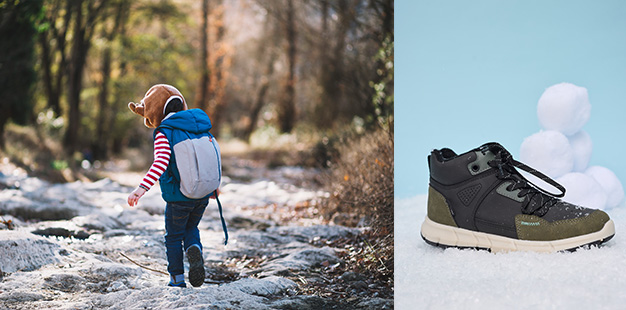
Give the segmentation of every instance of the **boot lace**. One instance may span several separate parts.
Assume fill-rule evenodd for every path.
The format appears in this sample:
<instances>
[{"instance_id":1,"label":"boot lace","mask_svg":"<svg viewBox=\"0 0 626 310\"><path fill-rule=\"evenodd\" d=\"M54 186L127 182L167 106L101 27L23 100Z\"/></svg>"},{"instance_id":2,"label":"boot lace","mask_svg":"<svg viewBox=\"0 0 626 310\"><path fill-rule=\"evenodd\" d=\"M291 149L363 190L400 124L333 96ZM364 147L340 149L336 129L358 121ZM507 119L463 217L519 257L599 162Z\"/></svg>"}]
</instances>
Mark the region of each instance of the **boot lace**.
<instances>
[{"instance_id":1,"label":"boot lace","mask_svg":"<svg viewBox=\"0 0 626 310\"><path fill-rule=\"evenodd\" d=\"M565 194L566 189L561 185L549 177L538 171L512 158L511 154L503 148L497 151L494 161L493 159L487 163L496 169L496 177L503 180L510 180L514 182L507 188L510 192L519 189L517 196L521 198L525 196L529 197L525 201L522 207L523 214L535 214L541 217L547 213L550 208L560 200ZM559 193L552 193L538 186L527 179L516 170L516 167L533 175L554 187L560 191Z\"/></svg>"}]
</instances>

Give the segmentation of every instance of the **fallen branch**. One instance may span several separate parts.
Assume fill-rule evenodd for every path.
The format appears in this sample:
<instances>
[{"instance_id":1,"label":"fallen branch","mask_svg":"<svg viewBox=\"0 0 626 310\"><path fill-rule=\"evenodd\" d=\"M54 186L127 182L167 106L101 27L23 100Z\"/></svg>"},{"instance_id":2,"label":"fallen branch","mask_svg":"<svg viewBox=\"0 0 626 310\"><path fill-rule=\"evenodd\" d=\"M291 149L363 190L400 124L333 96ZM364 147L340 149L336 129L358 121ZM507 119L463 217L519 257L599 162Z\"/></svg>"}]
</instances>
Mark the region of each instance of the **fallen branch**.
<instances>
[{"instance_id":1,"label":"fallen branch","mask_svg":"<svg viewBox=\"0 0 626 310\"><path fill-rule=\"evenodd\" d=\"M119 252L123 257L127 259L131 262L142 268L159 273L160 273L169 277L169 274L162 271L151 268L140 264L134 261L123 253L121 252Z\"/></svg>"},{"instance_id":2,"label":"fallen branch","mask_svg":"<svg viewBox=\"0 0 626 310\"><path fill-rule=\"evenodd\" d=\"M13 220L8 220L8 221L3 218L5 217L0 216L1 219L0 222L1 223L6 225L8 230L12 230L14 229L14 225L12 221Z\"/></svg>"}]
</instances>

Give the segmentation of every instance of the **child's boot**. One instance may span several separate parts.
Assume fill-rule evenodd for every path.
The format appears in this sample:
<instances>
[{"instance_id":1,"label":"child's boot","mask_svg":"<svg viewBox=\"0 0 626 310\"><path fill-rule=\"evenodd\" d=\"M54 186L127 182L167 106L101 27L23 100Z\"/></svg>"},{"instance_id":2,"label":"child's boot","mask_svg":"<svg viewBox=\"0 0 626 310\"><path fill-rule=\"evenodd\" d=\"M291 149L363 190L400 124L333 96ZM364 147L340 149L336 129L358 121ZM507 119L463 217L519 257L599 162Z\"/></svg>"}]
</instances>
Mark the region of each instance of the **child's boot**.
<instances>
[{"instance_id":1,"label":"child's boot","mask_svg":"<svg viewBox=\"0 0 626 310\"><path fill-rule=\"evenodd\" d=\"M168 285L169 286L174 287L178 287L185 288L186 286L186 284L184 280L184 274L180 274L178 275L171 275L170 277L170 281Z\"/></svg>"},{"instance_id":2,"label":"child's boot","mask_svg":"<svg viewBox=\"0 0 626 310\"><path fill-rule=\"evenodd\" d=\"M189 263L189 268L188 277L190 282L192 286L197 287L201 286L204 282L205 276L204 264L201 250L199 246L194 244L187 249L187 256Z\"/></svg>"}]
</instances>

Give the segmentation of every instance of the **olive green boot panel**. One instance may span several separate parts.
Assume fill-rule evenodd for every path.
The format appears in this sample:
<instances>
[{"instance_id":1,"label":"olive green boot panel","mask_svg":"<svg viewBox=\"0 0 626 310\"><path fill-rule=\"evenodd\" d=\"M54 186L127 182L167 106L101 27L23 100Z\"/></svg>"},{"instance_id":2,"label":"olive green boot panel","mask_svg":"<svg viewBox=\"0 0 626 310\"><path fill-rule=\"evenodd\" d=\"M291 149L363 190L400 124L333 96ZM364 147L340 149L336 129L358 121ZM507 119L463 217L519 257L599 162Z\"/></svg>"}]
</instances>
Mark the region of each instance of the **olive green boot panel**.
<instances>
[{"instance_id":1,"label":"olive green boot panel","mask_svg":"<svg viewBox=\"0 0 626 310\"><path fill-rule=\"evenodd\" d=\"M515 216L515 223L518 237L520 240L543 241L549 241L569 238L589 234L595 232L600 231L609 220L609 216L604 211L596 210L587 216L573 219L560 220L552 222L549 222L535 215L520 214Z\"/></svg>"},{"instance_id":2,"label":"olive green boot panel","mask_svg":"<svg viewBox=\"0 0 626 310\"><path fill-rule=\"evenodd\" d=\"M442 224L450 226L458 227L452 216L448 205L443 195L436 190L429 186L428 201L428 209L427 207L428 217L433 221Z\"/></svg>"}]
</instances>

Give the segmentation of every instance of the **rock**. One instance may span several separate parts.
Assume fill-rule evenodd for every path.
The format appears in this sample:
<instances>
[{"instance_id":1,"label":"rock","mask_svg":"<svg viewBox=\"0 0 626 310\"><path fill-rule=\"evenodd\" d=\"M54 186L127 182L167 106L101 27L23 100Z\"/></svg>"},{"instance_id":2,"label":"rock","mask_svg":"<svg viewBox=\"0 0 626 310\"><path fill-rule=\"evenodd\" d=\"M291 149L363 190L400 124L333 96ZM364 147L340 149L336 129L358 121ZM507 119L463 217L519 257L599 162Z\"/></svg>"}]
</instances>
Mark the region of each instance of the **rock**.
<instances>
[{"instance_id":1,"label":"rock","mask_svg":"<svg viewBox=\"0 0 626 310\"><path fill-rule=\"evenodd\" d=\"M36 236L26 232L16 231L0 231L0 259L0 266L2 266L2 271L6 273L12 273L19 270L24 271L30 271L38 269L45 265L59 262L58 253L60 246L49 241L44 238Z\"/></svg>"},{"instance_id":2,"label":"rock","mask_svg":"<svg viewBox=\"0 0 626 310\"><path fill-rule=\"evenodd\" d=\"M119 281L113 281L109 286L107 289L107 292L114 292L128 289L126 285L123 283Z\"/></svg>"},{"instance_id":3,"label":"rock","mask_svg":"<svg viewBox=\"0 0 626 310\"><path fill-rule=\"evenodd\" d=\"M101 214L91 214L84 216L79 216L72 219L72 221L79 226L89 230L107 231L110 230L120 228L122 227L121 223L112 217Z\"/></svg>"},{"instance_id":4,"label":"rock","mask_svg":"<svg viewBox=\"0 0 626 310\"><path fill-rule=\"evenodd\" d=\"M100 276L107 279L109 281L113 281L119 279L125 279L142 275L142 270L138 267L131 267L127 266L117 263L102 263L89 269L83 271L93 276Z\"/></svg>"},{"instance_id":5,"label":"rock","mask_svg":"<svg viewBox=\"0 0 626 310\"><path fill-rule=\"evenodd\" d=\"M103 234L104 238L113 238L111 237L121 236L130 235L130 232L126 230L120 229L113 229L115 230L111 230L107 231Z\"/></svg>"},{"instance_id":6,"label":"rock","mask_svg":"<svg viewBox=\"0 0 626 310\"><path fill-rule=\"evenodd\" d=\"M357 281L353 282L350 286L351 287L358 290L365 290L369 287L368 286L366 282L361 280L362 281Z\"/></svg>"},{"instance_id":7,"label":"rock","mask_svg":"<svg viewBox=\"0 0 626 310\"><path fill-rule=\"evenodd\" d=\"M32 231L33 234L47 237L52 236L60 237L69 238L73 236L73 232L69 231L68 229L57 227L48 227L50 228L40 229Z\"/></svg>"},{"instance_id":8,"label":"rock","mask_svg":"<svg viewBox=\"0 0 626 310\"><path fill-rule=\"evenodd\" d=\"M72 236L75 238L80 240L84 240L89 238L90 236L90 234L85 231L81 230L79 230Z\"/></svg>"},{"instance_id":9,"label":"rock","mask_svg":"<svg viewBox=\"0 0 626 310\"><path fill-rule=\"evenodd\" d=\"M84 290L85 286L86 279L78 275L69 273L62 274L52 274L51 276L44 278L44 287L65 292L75 292L79 291Z\"/></svg>"},{"instance_id":10,"label":"rock","mask_svg":"<svg viewBox=\"0 0 626 310\"><path fill-rule=\"evenodd\" d=\"M368 298L370 299L365 299L361 301L355 305L354 309L371 310L381 310L390 309L388 310L394 309L394 304L392 299L374 298Z\"/></svg>"},{"instance_id":11,"label":"rock","mask_svg":"<svg viewBox=\"0 0 626 310\"><path fill-rule=\"evenodd\" d=\"M361 274L355 272L349 271L345 272L338 278L346 282L351 282L363 280L366 278Z\"/></svg>"},{"instance_id":12,"label":"rock","mask_svg":"<svg viewBox=\"0 0 626 310\"><path fill-rule=\"evenodd\" d=\"M346 307L338 308L339 306L337 302L330 300L325 299L315 296L300 295L296 296L285 298L275 301L271 304L271 308L275 309L288 310L308 310L331 309L350 309Z\"/></svg>"},{"instance_id":13,"label":"rock","mask_svg":"<svg viewBox=\"0 0 626 310\"><path fill-rule=\"evenodd\" d=\"M42 294L33 291L29 289L16 289L18 290L13 290L0 294L0 300L3 300L8 303L15 303L39 301L45 298Z\"/></svg>"},{"instance_id":14,"label":"rock","mask_svg":"<svg viewBox=\"0 0 626 310\"><path fill-rule=\"evenodd\" d=\"M272 225L268 223L244 217L238 216L229 219L228 222L229 228L244 229L253 229L263 231Z\"/></svg>"},{"instance_id":15,"label":"rock","mask_svg":"<svg viewBox=\"0 0 626 310\"><path fill-rule=\"evenodd\" d=\"M273 232L259 232L253 231L243 234L239 235L237 238L238 242L242 242L251 247L256 248L263 248L269 246L273 246L291 243L295 238L291 237L281 236L280 234Z\"/></svg>"},{"instance_id":16,"label":"rock","mask_svg":"<svg viewBox=\"0 0 626 310\"><path fill-rule=\"evenodd\" d=\"M241 279L221 286L221 288L228 289L237 289L247 294L266 297L279 294L288 289L297 287L296 283L289 279L278 277L268 277L263 279L247 278Z\"/></svg>"},{"instance_id":17,"label":"rock","mask_svg":"<svg viewBox=\"0 0 626 310\"><path fill-rule=\"evenodd\" d=\"M311 240L317 237L328 240L333 240L339 238L351 237L360 233L360 230L337 225L332 226L324 225L304 226L282 226L270 228L268 229L268 233L275 232L282 235L302 236L306 239Z\"/></svg>"},{"instance_id":18,"label":"rock","mask_svg":"<svg viewBox=\"0 0 626 310\"><path fill-rule=\"evenodd\" d=\"M68 238L73 237L77 239L82 240L89 238L90 234L86 232L81 230L74 232L69 230L65 228L55 227L49 227L44 229L40 229L32 231L33 234L47 237L52 236Z\"/></svg>"},{"instance_id":19,"label":"rock","mask_svg":"<svg viewBox=\"0 0 626 310\"><path fill-rule=\"evenodd\" d=\"M294 276L294 271L304 270L314 267L320 267L324 262L328 262L328 264L334 264L342 261L335 255L334 249L328 247L318 248L307 246L303 248L301 246L294 249L281 249L281 253L289 253L287 254L283 254L263 264L257 275L262 276L280 276L287 277Z\"/></svg>"}]
</instances>

